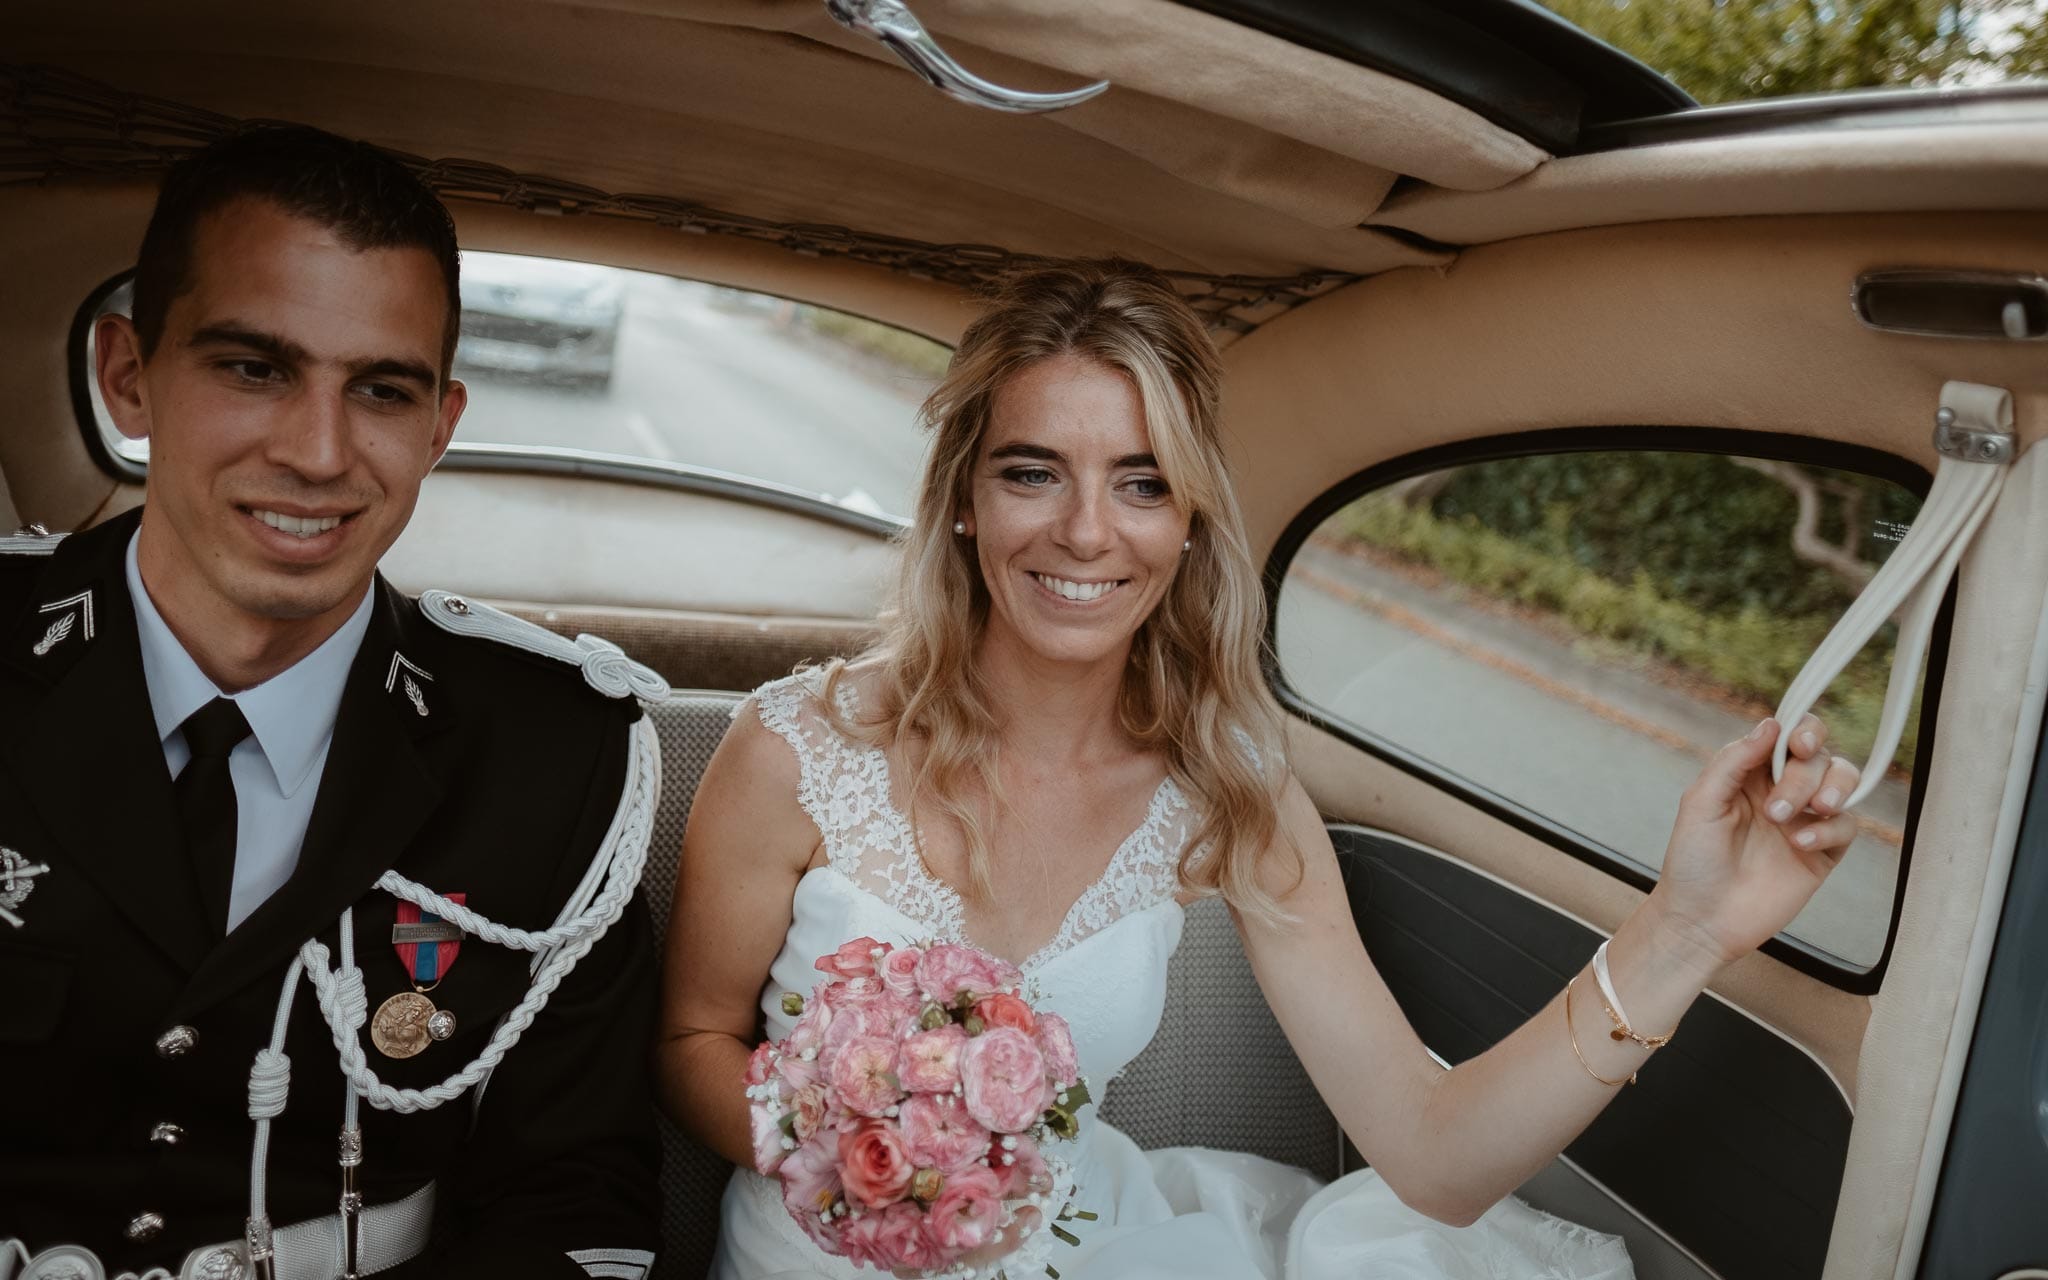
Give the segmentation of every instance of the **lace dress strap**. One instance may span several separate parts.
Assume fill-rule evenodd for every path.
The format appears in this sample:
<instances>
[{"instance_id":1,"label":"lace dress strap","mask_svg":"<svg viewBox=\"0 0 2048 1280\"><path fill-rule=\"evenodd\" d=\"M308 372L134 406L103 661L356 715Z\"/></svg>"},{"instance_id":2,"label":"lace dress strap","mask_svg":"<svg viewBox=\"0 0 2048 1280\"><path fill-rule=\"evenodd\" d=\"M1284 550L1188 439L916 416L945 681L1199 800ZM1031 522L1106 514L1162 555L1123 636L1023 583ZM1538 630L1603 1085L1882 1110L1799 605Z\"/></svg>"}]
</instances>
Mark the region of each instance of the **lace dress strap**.
<instances>
[{"instance_id":1,"label":"lace dress strap","mask_svg":"<svg viewBox=\"0 0 2048 1280\"><path fill-rule=\"evenodd\" d=\"M788 742L800 765L798 801L821 833L829 867L911 919L927 937L957 940L963 908L956 893L930 875L919 856L911 823L894 802L888 759L881 747L847 737L834 727L822 703L824 673L812 669L762 685L750 698L764 724ZM834 695L840 717L850 720L858 715L858 695L851 681L841 679Z\"/></svg>"}]
</instances>

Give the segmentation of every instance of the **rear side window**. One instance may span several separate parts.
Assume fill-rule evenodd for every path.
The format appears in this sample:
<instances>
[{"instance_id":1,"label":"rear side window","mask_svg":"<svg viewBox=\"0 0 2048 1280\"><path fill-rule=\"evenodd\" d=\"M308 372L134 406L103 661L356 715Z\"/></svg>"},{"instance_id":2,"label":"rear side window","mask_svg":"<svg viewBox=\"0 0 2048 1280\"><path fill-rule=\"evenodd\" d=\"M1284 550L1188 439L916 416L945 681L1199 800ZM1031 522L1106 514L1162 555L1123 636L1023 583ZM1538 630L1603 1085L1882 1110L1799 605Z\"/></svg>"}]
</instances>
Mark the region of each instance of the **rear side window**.
<instances>
[{"instance_id":1,"label":"rear side window","mask_svg":"<svg viewBox=\"0 0 2048 1280\"><path fill-rule=\"evenodd\" d=\"M1394 752L1450 785L1534 816L1641 879L1658 873L1679 795L1711 754L1762 719L1919 510L1917 491L1894 479L1772 458L1634 450L1509 457L1426 469L1362 492L1317 523L1290 561L1276 604L1276 642L1283 679L1295 699L1341 732ZM1861 808L1861 831L1844 862L1787 932L1843 969L1867 971L1883 957L1900 870L1919 725L1916 713L1884 782ZM1888 677L1894 634L1886 627L1817 708L1830 725L1834 750L1861 763L1867 756Z\"/></svg>"},{"instance_id":2,"label":"rear side window","mask_svg":"<svg viewBox=\"0 0 2048 1280\"><path fill-rule=\"evenodd\" d=\"M457 460L464 446L515 446L553 454L566 469L590 454L709 471L800 491L833 505L870 516L902 517L912 510L923 445L915 414L951 357L948 348L905 331L852 315L752 292L595 264L471 251L462 255L463 320L454 373L468 385L471 400L456 434ZM133 476L147 468L148 445L122 436L107 415L91 374L91 334L87 324L76 356L93 418L89 433L108 464ZM94 312L128 312L132 295L126 282L107 293Z\"/></svg>"}]
</instances>

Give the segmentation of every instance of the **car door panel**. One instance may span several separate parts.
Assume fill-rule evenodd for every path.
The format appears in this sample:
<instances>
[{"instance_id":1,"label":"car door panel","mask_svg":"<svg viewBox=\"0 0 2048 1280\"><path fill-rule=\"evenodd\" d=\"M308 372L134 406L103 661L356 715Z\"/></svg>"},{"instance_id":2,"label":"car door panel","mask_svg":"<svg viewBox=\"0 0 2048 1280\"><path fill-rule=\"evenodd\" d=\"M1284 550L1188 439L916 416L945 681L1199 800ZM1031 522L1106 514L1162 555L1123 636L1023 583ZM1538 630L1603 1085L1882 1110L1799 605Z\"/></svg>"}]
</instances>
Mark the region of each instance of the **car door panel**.
<instances>
[{"instance_id":1,"label":"car door panel","mask_svg":"<svg viewBox=\"0 0 2048 1280\"><path fill-rule=\"evenodd\" d=\"M1687 1012L1670 1046L1656 1054L1566 1153L1577 1166L1720 1273L1730 1276L1813 1276L1826 1254L1853 1114L1841 1089L1810 1054L1725 1002L1708 996ZM1452 1063L1479 1053L1541 1010L1589 957L1603 935L1530 895L1422 845L1360 826L1332 828L1361 934L1382 975L1426 1045Z\"/></svg>"}]
</instances>

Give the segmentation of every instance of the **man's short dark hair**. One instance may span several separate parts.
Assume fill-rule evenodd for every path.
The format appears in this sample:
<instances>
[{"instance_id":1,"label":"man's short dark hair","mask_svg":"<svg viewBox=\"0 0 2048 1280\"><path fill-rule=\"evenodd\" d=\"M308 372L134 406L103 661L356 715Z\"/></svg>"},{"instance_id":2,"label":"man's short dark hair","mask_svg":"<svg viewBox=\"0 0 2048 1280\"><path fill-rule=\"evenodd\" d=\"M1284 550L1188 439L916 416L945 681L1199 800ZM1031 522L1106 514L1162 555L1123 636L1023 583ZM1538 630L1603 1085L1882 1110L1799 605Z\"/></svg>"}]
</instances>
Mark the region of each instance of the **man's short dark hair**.
<instances>
[{"instance_id":1,"label":"man's short dark hair","mask_svg":"<svg viewBox=\"0 0 2048 1280\"><path fill-rule=\"evenodd\" d=\"M205 216L240 198L266 199L287 213L328 227L350 250L421 248L434 256L445 280L448 310L442 347L442 375L448 374L460 328L459 255L453 220L435 193L396 157L373 146L302 125L264 125L247 128L180 159L166 174L142 244L134 280L132 316L144 358L152 354L161 339L172 299L191 289L197 225Z\"/></svg>"}]
</instances>

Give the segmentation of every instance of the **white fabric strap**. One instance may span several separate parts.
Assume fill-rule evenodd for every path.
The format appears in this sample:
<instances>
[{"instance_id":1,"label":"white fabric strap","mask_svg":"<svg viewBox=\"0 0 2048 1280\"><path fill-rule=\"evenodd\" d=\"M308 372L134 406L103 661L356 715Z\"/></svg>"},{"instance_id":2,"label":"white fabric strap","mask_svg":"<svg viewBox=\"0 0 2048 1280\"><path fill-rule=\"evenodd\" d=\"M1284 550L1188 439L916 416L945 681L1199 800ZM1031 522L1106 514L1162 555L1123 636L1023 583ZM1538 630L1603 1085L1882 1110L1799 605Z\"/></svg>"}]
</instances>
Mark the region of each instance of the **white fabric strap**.
<instances>
[{"instance_id":1,"label":"white fabric strap","mask_svg":"<svg viewBox=\"0 0 2048 1280\"><path fill-rule=\"evenodd\" d=\"M1940 606L1958 562L1997 499L2014 452L2009 446L1994 460L1969 460L1945 450L1926 500L1908 533L1794 679L1777 709L1776 720L1788 730L1798 723L1888 619L1903 608L1888 688L1872 748L1858 787L1842 807L1849 808L1864 800L1882 780L1900 741ZM1943 386L1940 441L1952 430L1991 434L2012 432L2013 412L2010 393L2001 388L1951 381ZM1773 751L1773 777L1781 779L1788 759L1789 735L1782 733Z\"/></svg>"},{"instance_id":2,"label":"white fabric strap","mask_svg":"<svg viewBox=\"0 0 2048 1280\"><path fill-rule=\"evenodd\" d=\"M634 696L648 706L667 700L671 689L658 673L626 656L617 644L584 633L573 641L490 606L441 590L426 590L419 597L419 608L429 620L452 633L487 639L578 667L589 684L607 697Z\"/></svg>"},{"instance_id":3,"label":"white fabric strap","mask_svg":"<svg viewBox=\"0 0 2048 1280\"><path fill-rule=\"evenodd\" d=\"M393 1268L423 1252L430 1238L436 1194L435 1184L431 1182L399 1200L361 1209L357 1274L368 1275ZM276 1280L331 1280L342 1273L340 1215L331 1215L287 1225L272 1232ZM231 1274L217 1254L246 1264L246 1246L240 1240L193 1250L185 1259L178 1274L181 1280L204 1280L211 1276Z\"/></svg>"},{"instance_id":4,"label":"white fabric strap","mask_svg":"<svg viewBox=\"0 0 2048 1280\"><path fill-rule=\"evenodd\" d=\"M1599 989L1614 1017L1622 1027L1633 1027L1633 1023L1626 1015L1612 981L1608 963L1608 942L1603 940L1593 955L1592 966Z\"/></svg>"}]
</instances>

